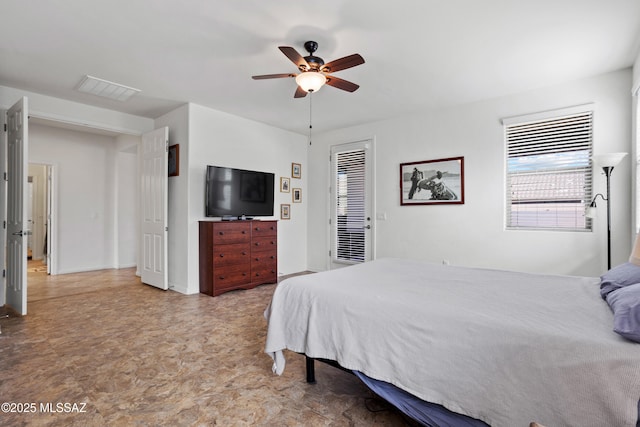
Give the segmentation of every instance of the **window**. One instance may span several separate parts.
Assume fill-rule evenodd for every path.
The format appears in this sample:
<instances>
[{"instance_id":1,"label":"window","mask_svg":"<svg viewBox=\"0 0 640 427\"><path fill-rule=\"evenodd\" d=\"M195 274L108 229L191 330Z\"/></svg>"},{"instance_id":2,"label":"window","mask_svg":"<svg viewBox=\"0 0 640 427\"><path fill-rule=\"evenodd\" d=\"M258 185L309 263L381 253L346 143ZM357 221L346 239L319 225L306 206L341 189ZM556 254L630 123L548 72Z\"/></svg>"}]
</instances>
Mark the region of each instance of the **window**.
<instances>
[{"instance_id":1,"label":"window","mask_svg":"<svg viewBox=\"0 0 640 427\"><path fill-rule=\"evenodd\" d=\"M335 252L336 259L342 261L361 262L365 261L365 196L364 187L365 149L336 153L336 200L337 238Z\"/></svg>"},{"instance_id":2,"label":"window","mask_svg":"<svg viewBox=\"0 0 640 427\"><path fill-rule=\"evenodd\" d=\"M506 185L506 228L511 229L577 230L591 230L591 220L585 217L585 210L590 202L592 173L591 163L593 132L593 111L580 106L570 109L504 120L507 158Z\"/></svg>"}]
</instances>

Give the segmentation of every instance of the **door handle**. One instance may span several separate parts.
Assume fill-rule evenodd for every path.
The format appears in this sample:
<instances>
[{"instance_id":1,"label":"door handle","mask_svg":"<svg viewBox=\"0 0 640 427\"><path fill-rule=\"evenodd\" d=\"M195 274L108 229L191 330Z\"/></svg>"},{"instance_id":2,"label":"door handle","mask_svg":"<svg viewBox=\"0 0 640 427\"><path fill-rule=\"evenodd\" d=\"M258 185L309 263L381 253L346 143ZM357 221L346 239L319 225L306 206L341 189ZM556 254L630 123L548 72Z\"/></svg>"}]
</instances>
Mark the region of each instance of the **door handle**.
<instances>
[{"instance_id":1,"label":"door handle","mask_svg":"<svg viewBox=\"0 0 640 427\"><path fill-rule=\"evenodd\" d=\"M12 233L12 235L17 236L27 236L32 235L32 232L28 230L26 231L21 231L23 230L16 232Z\"/></svg>"}]
</instances>

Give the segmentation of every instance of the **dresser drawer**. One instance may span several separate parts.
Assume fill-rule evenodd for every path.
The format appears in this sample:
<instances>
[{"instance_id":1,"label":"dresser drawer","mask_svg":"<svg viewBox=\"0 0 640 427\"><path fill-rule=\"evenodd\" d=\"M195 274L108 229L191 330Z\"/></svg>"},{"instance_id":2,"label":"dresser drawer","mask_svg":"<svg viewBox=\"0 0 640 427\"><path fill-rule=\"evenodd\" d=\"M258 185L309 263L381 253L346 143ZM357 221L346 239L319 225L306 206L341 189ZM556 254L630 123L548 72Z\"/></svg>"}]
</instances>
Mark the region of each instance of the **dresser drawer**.
<instances>
[{"instance_id":1,"label":"dresser drawer","mask_svg":"<svg viewBox=\"0 0 640 427\"><path fill-rule=\"evenodd\" d=\"M257 268L253 267L251 272L252 276L251 280L253 284L273 283L277 283L277 267L275 262L273 266L264 266L262 265Z\"/></svg>"},{"instance_id":2,"label":"dresser drawer","mask_svg":"<svg viewBox=\"0 0 640 427\"><path fill-rule=\"evenodd\" d=\"M253 238L263 236L277 236L277 222L273 221L254 221L252 225L252 234Z\"/></svg>"},{"instance_id":3,"label":"dresser drawer","mask_svg":"<svg viewBox=\"0 0 640 427\"><path fill-rule=\"evenodd\" d=\"M242 243L219 245L213 247L213 263L215 269L228 265L241 264L246 263L244 264L250 263L251 248L250 243Z\"/></svg>"},{"instance_id":4,"label":"dresser drawer","mask_svg":"<svg viewBox=\"0 0 640 427\"><path fill-rule=\"evenodd\" d=\"M253 237L251 244L251 253L268 251L272 251L276 250L277 246L277 240L276 236L265 236L261 237Z\"/></svg>"},{"instance_id":5,"label":"dresser drawer","mask_svg":"<svg viewBox=\"0 0 640 427\"><path fill-rule=\"evenodd\" d=\"M235 222L231 223L215 223L213 230L213 245L237 243L250 242L251 238L251 224L242 222Z\"/></svg>"},{"instance_id":6,"label":"dresser drawer","mask_svg":"<svg viewBox=\"0 0 640 427\"><path fill-rule=\"evenodd\" d=\"M276 251L262 251L256 252L254 251L251 256L252 266L268 266L271 268L275 268L277 265L277 256Z\"/></svg>"},{"instance_id":7,"label":"dresser drawer","mask_svg":"<svg viewBox=\"0 0 640 427\"><path fill-rule=\"evenodd\" d=\"M251 277L250 264L242 264L238 265L225 266L215 270L213 274L213 280L214 292L220 289L223 289L239 285L248 283Z\"/></svg>"}]
</instances>

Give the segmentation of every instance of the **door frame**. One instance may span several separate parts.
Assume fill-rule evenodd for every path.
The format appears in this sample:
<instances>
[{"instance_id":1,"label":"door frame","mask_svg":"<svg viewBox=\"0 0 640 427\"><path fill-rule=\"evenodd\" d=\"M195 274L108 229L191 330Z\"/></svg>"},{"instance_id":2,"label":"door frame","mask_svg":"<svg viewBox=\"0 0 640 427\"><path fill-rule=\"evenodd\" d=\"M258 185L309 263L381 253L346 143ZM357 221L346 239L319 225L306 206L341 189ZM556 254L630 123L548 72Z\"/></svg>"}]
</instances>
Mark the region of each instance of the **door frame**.
<instances>
[{"instance_id":1,"label":"door frame","mask_svg":"<svg viewBox=\"0 0 640 427\"><path fill-rule=\"evenodd\" d=\"M115 137L119 135L136 137L140 138L145 131L117 126L106 125L95 122L89 123L72 116L66 116L40 111L29 111L29 119L37 120L39 124L44 126L59 127L75 131L109 135ZM48 188L52 191L49 196L51 213L51 219L48 223L48 259L47 263L48 273L52 275L58 274L57 255L55 250L57 237L57 201L58 191L57 187L58 177L58 169L56 164L27 160L32 163L45 164L51 169L51 180ZM7 170L7 132L3 132L4 136L0 136L0 224L7 219L7 189L6 182L2 177ZM7 278L2 276L1 271L6 269L7 230L0 226L0 307L6 304ZM0 114L2 118L0 122L0 133L6 123L8 108L0 108ZM141 260L138 255L136 259L136 268L139 268ZM141 153L137 152L138 159Z\"/></svg>"},{"instance_id":2,"label":"door frame","mask_svg":"<svg viewBox=\"0 0 640 427\"><path fill-rule=\"evenodd\" d=\"M376 259L376 181L375 166L376 162L375 153L375 137L368 137L360 139L356 139L349 142L345 142L329 145L329 162L328 166L329 190L327 197L327 213L328 221L327 246L328 248L326 265L329 270L346 266L352 265L348 263L333 262L333 238L334 228L333 219L334 197L336 189L334 187L334 167L332 154L335 148L354 149L362 147L367 149L365 171L369 187L364 193L369 195L367 202L371 227L369 234L369 256L370 260Z\"/></svg>"}]
</instances>

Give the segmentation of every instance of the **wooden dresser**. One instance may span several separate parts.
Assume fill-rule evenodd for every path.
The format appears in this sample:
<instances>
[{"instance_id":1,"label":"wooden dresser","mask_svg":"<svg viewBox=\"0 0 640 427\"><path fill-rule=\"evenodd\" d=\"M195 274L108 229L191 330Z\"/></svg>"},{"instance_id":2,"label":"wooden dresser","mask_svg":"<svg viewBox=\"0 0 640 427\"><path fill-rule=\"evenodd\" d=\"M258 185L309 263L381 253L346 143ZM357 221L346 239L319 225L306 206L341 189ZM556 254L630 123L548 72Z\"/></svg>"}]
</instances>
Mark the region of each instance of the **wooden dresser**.
<instances>
[{"instance_id":1,"label":"wooden dresser","mask_svg":"<svg viewBox=\"0 0 640 427\"><path fill-rule=\"evenodd\" d=\"M244 220L246 221L199 221L199 256L200 292L212 296L236 289L249 289L261 284L277 282L277 221Z\"/></svg>"}]
</instances>

